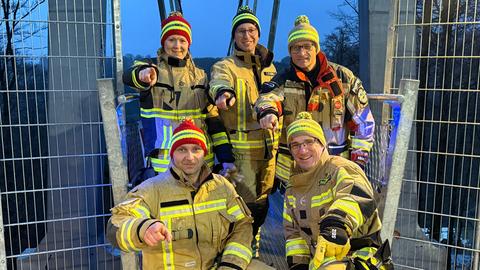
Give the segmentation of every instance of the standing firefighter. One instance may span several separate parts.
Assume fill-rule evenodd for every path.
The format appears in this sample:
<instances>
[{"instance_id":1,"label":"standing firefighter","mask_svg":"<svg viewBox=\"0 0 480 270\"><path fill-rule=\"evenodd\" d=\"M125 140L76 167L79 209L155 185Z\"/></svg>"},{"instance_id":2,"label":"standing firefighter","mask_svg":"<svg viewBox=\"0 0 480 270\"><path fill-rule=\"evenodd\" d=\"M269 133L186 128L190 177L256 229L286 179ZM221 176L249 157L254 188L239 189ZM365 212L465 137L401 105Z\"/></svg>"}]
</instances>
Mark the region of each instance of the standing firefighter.
<instances>
[{"instance_id":1,"label":"standing firefighter","mask_svg":"<svg viewBox=\"0 0 480 270\"><path fill-rule=\"evenodd\" d=\"M273 53L257 43L260 33L259 21L248 7L241 7L232 21L232 36L234 43L233 54L216 63L212 68L210 87L210 94L219 109L220 116L223 121L233 148L235 163L240 175L244 176L244 180L236 185L237 191L246 202L252 213L254 219L253 232L256 236L254 245L254 256L258 256L259 230L265 219L268 208L268 195L273 187L276 149L278 145L271 130L262 130L258 123L253 117L253 107L259 95L259 90L262 83L267 82L276 74L276 70L272 63Z\"/></svg>"},{"instance_id":2,"label":"standing firefighter","mask_svg":"<svg viewBox=\"0 0 480 270\"><path fill-rule=\"evenodd\" d=\"M330 156L326 148L327 143L321 126L312 117L309 112L300 112L296 121L291 123L287 130L287 141L294 160L290 181L285 193L284 224L286 243L286 255L290 269L387 269L383 263L389 261L389 253L388 244L379 249L381 245L380 236L381 223L373 194L372 188L362 169L355 163L338 156Z\"/></svg>"},{"instance_id":3,"label":"standing firefighter","mask_svg":"<svg viewBox=\"0 0 480 270\"><path fill-rule=\"evenodd\" d=\"M193 119L196 125L209 134L207 138L207 147L210 151L206 158L207 163L212 166L214 162L213 149L219 162L223 164L225 168L232 168L234 159L231 146L228 142L223 125L219 119L217 109L208 102L207 84L208 84L205 72L195 66L189 52L191 41L191 30L190 25L179 12L174 12L162 22L161 50L159 48L157 57L146 62L137 61L132 68L125 72L123 76L123 82L140 92L140 101L142 122L144 131L144 148L149 162L157 174L168 170L169 158L169 142L173 131L184 118L189 117Z\"/></svg>"},{"instance_id":4,"label":"standing firefighter","mask_svg":"<svg viewBox=\"0 0 480 270\"><path fill-rule=\"evenodd\" d=\"M324 53L320 50L318 33L315 28L311 26L307 17L302 15L296 19L294 28L290 31L288 39L288 48L291 59L290 69L278 75L270 82L262 85L262 95L257 101L255 108L261 127L268 129L277 128L279 116L283 116L283 128L293 122L297 114L302 111L308 111L312 113L314 120L321 124L325 134L329 153L350 159L358 164L363 168L368 160L369 152L373 144L374 120L368 105L368 100L361 82L350 70L340 65L328 61ZM284 129L280 140L279 153L277 159L276 177L284 182L289 178L292 159L286 144L286 133Z\"/></svg>"},{"instance_id":5,"label":"standing firefighter","mask_svg":"<svg viewBox=\"0 0 480 270\"><path fill-rule=\"evenodd\" d=\"M201 130L191 120L185 120L175 130L171 139L171 162L168 170L142 183L127 194L126 200L114 207L107 228L107 236L111 244L127 252L142 251L143 269L192 269L201 270L215 267L220 270L235 269L272 269L257 260L251 261L252 219L248 209L229 181L220 175L212 174L204 159L208 151L206 145L206 138Z\"/></svg>"}]
</instances>

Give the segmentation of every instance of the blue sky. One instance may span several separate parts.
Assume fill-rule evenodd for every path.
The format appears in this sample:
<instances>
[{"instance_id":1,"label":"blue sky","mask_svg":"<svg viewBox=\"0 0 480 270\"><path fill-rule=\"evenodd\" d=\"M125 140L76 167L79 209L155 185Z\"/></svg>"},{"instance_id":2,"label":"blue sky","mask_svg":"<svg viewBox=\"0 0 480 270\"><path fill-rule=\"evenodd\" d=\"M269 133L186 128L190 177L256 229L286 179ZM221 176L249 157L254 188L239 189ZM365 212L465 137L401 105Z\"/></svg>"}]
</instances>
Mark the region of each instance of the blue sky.
<instances>
[{"instance_id":1,"label":"blue sky","mask_svg":"<svg viewBox=\"0 0 480 270\"><path fill-rule=\"evenodd\" d=\"M230 39L231 19L235 14L238 1L224 0L211 0L207 1L193 0L183 0L182 4L184 15L191 25L193 33L191 51L194 57L221 57L225 56ZM158 11L157 1L153 0L121 0L122 18L122 41L124 54L154 55L160 44L160 21ZM304 14L308 16L312 24L318 30L321 42L325 35L331 32L338 24L336 20L332 18L329 12L335 12L342 7L343 0L281 0L274 50L276 60L280 60L287 55L287 36L297 15ZM260 19L261 27L260 43L267 46L273 0L258 0L257 15ZM168 1L166 1L167 15L169 8ZM253 7L253 0L248 3Z\"/></svg>"}]
</instances>

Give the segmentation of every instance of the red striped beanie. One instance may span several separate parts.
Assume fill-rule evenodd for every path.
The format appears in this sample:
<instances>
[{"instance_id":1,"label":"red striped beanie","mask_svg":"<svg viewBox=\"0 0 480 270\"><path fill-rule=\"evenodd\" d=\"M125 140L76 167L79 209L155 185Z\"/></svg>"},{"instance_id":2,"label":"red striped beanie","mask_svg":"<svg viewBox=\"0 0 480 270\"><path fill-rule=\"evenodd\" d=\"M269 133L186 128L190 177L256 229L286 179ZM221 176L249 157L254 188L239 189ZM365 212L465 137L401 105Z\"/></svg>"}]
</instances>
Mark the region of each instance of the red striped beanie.
<instances>
[{"instance_id":1,"label":"red striped beanie","mask_svg":"<svg viewBox=\"0 0 480 270\"><path fill-rule=\"evenodd\" d=\"M195 144L200 146L203 150L206 156L208 152L206 145L206 138L202 130L195 125L191 119L186 119L174 130L171 142L170 157L173 157L173 152L180 146L184 144Z\"/></svg>"},{"instance_id":2,"label":"red striped beanie","mask_svg":"<svg viewBox=\"0 0 480 270\"><path fill-rule=\"evenodd\" d=\"M180 35L185 37L190 47L192 39L191 36L191 27L189 23L185 19L180 12L172 12L169 17L162 21L161 24L162 29L161 42L162 48L166 39L172 35Z\"/></svg>"}]
</instances>

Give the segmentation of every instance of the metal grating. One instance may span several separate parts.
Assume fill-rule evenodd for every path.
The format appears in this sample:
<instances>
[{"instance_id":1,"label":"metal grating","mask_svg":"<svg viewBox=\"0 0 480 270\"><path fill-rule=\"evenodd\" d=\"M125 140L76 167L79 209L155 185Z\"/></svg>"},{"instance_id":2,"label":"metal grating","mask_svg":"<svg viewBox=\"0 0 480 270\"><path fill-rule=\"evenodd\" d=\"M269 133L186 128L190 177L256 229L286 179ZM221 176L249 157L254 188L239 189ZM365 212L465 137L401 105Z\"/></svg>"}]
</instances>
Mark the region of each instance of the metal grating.
<instances>
[{"instance_id":1,"label":"metal grating","mask_svg":"<svg viewBox=\"0 0 480 270\"><path fill-rule=\"evenodd\" d=\"M42 0L29 0L13 1L9 0L1 2L2 16L0 23L0 107L0 192L3 222L0 232L3 232L5 249L0 248L0 269L119 269L119 259L113 255L104 238L104 229L112 202L111 185L108 181L106 155L96 82L97 78L112 77L115 69L113 38L113 0L78 0L74 1Z\"/></svg>"},{"instance_id":2,"label":"metal grating","mask_svg":"<svg viewBox=\"0 0 480 270\"><path fill-rule=\"evenodd\" d=\"M480 27L480 2L476 0L455 1L451 0L396 0L392 9L395 38L389 41L394 53L386 60L393 60L391 66L387 65L393 75L388 89L392 94L397 92L400 78L408 78L420 80L416 117L412 130L412 139L408 151L407 166L402 186L402 196L399 203L396 227L396 240L392 243L396 269L479 269L478 258L480 250L479 198L480 158L480 109L479 105L480 81L480 43L478 38Z\"/></svg>"}]
</instances>

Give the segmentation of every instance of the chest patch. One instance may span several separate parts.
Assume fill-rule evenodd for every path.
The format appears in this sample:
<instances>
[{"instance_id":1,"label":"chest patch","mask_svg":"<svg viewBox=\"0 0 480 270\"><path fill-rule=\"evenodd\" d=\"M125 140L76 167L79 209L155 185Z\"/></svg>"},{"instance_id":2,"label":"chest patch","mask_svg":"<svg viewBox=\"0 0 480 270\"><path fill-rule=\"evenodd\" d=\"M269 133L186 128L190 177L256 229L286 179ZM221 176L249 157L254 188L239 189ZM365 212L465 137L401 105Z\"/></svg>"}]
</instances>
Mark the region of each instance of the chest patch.
<instances>
[{"instance_id":1,"label":"chest patch","mask_svg":"<svg viewBox=\"0 0 480 270\"><path fill-rule=\"evenodd\" d=\"M332 178L330 174L328 175L324 178L318 180L318 184L320 185L324 185L328 183L331 179Z\"/></svg>"}]
</instances>

